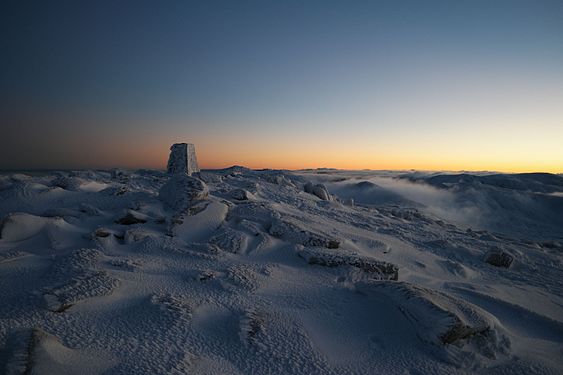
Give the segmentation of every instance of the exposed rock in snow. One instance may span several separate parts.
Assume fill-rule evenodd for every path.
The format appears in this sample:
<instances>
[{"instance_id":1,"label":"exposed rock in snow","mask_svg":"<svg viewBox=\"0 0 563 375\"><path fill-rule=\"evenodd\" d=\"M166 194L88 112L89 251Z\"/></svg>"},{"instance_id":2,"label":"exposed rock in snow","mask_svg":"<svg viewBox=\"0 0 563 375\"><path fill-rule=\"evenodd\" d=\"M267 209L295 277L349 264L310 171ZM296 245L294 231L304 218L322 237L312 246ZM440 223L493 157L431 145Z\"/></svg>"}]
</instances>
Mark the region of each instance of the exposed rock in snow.
<instances>
[{"instance_id":1,"label":"exposed rock in snow","mask_svg":"<svg viewBox=\"0 0 563 375\"><path fill-rule=\"evenodd\" d=\"M316 196L322 200L329 201L333 200L328 192L328 191L324 185L320 184L313 185L312 183L308 182L304 185L304 191L308 193Z\"/></svg>"},{"instance_id":2,"label":"exposed rock in snow","mask_svg":"<svg viewBox=\"0 0 563 375\"><path fill-rule=\"evenodd\" d=\"M398 280L398 267L391 263L374 259L370 257L361 256L350 251L345 251L344 249L332 250L322 248L306 247L298 251L298 255L304 259L310 264L319 265L329 267L336 267L346 265L358 268L370 274L372 278L383 280Z\"/></svg>"},{"instance_id":3,"label":"exposed rock in snow","mask_svg":"<svg viewBox=\"0 0 563 375\"><path fill-rule=\"evenodd\" d=\"M190 176L195 173L200 171L197 160L195 149L195 145L188 143L176 143L171 146L170 150L171 150L167 166L167 171L169 174L184 173L188 174Z\"/></svg>"},{"instance_id":4,"label":"exposed rock in snow","mask_svg":"<svg viewBox=\"0 0 563 375\"><path fill-rule=\"evenodd\" d=\"M146 216L134 211L130 210L128 210L126 214L118 219L116 221L117 224L124 225L143 224L147 222L147 220Z\"/></svg>"},{"instance_id":5,"label":"exposed rock in snow","mask_svg":"<svg viewBox=\"0 0 563 375\"><path fill-rule=\"evenodd\" d=\"M275 219L270 226L269 233L274 236L279 238L306 246L317 247L317 246L332 249L338 248L340 245L340 240L329 237L321 233L319 233L300 227L297 223L288 221L288 220Z\"/></svg>"},{"instance_id":6,"label":"exposed rock in snow","mask_svg":"<svg viewBox=\"0 0 563 375\"><path fill-rule=\"evenodd\" d=\"M514 258L512 255L505 251L500 249L494 249L489 251L485 257L485 261L490 264L497 267L509 268L512 265Z\"/></svg>"},{"instance_id":7,"label":"exposed rock in snow","mask_svg":"<svg viewBox=\"0 0 563 375\"><path fill-rule=\"evenodd\" d=\"M236 200L248 200L248 193L246 190L242 189L235 189L231 191L231 197Z\"/></svg>"},{"instance_id":8,"label":"exposed rock in snow","mask_svg":"<svg viewBox=\"0 0 563 375\"><path fill-rule=\"evenodd\" d=\"M265 317L263 313L254 309L249 309L242 314L240 320L240 338L244 345L251 343L252 344L257 343L257 336L265 331L265 325L266 321Z\"/></svg>"},{"instance_id":9,"label":"exposed rock in snow","mask_svg":"<svg viewBox=\"0 0 563 375\"><path fill-rule=\"evenodd\" d=\"M105 238L110 236L112 233L108 230L104 228L99 228L94 231L93 236L101 238Z\"/></svg>"},{"instance_id":10,"label":"exposed rock in snow","mask_svg":"<svg viewBox=\"0 0 563 375\"><path fill-rule=\"evenodd\" d=\"M284 174L278 171L261 171L261 178L266 181L273 184L285 186L295 187L294 183Z\"/></svg>"},{"instance_id":11,"label":"exposed rock in snow","mask_svg":"<svg viewBox=\"0 0 563 375\"><path fill-rule=\"evenodd\" d=\"M129 191L128 187L125 185L114 185L116 186L111 186L99 191L100 194L107 195L119 196L123 195Z\"/></svg>"}]
</instances>

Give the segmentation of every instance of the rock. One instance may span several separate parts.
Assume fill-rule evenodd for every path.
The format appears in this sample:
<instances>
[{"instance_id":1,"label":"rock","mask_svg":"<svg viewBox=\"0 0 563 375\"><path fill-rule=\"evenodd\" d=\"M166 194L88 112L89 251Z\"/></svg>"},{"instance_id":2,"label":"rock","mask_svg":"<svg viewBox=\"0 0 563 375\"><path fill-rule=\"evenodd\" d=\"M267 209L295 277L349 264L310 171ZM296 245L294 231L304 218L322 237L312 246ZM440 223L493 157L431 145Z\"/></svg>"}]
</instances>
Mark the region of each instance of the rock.
<instances>
[{"instance_id":1,"label":"rock","mask_svg":"<svg viewBox=\"0 0 563 375\"><path fill-rule=\"evenodd\" d=\"M490 264L497 267L509 268L513 262L514 258L512 255L507 252L500 249L494 249L490 251L486 254L485 261Z\"/></svg>"},{"instance_id":2,"label":"rock","mask_svg":"<svg viewBox=\"0 0 563 375\"><path fill-rule=\"evenodd\" d=\"M162 187L159 192L159 198L168 206L178 212L184 212L195 202L204 200L208 197L209 191L207 185L202 181L196 178L189 176L184 173L177 173L172 176Z\"/></svg>"},{"instance_id":3,"label":"rock","mask_svg":"<svg viewBox=\"0 0 563 375\"><path fill-rule=\"evenodd\" d=\"M340 241L331 237L327 236L323 233L314 232L301 226L296 222L292 222L285 220L276 219L270 224L269 233L274 236L285 240L305 246L316 247L323 247L331 249L337 249L340 245Z\"/></svg>"},{"instance_id":4,"label":"rock","mask_svg":"<svg viewBox=\"0 0 563 375\"><path fill-rule=\"evenodd\" d=\"M185 173L190 176L194 173L200 172L195 151L195 147L193 144L185 143L176 143L171 146L170 150L171 150L167 166L167 172L170 174Z\"/></svg>"},{"instance_id":5,"label":"rock","mask_svg":"<svg viewBox=\"0 0 563 375\"><path fill-rule=\"evenodd\" d=\"M273 184L282 186L295 187L294 183L292 182L290 178L284 174L279 172L269 171L261 171L260 175L263 180L265 181Z\"/></svg>"},{"instance_id":6,"label":"rock","mask_svg":"<svg viewBox=\"0 0 563 375\"><path fill-rule=\"evenodd\" d=\"M320 184L313 185L311 182L307 182L304 186L304 190L305 192L316 196L322 200L329 201L333 200L328 192L328 191L324 185Z\"/></svg>"},{"instance_id":7,"label":"rock","mask_svg":"<svg viewBox=\"0 0 563 375\"><path fill-rule=\"evenodd\" d=\"M117 185L113 186L110 186L98 192L101 194L111 196L119 196L123 195L129 191L128 187L125 185Z\"/></svg>"},{"instance_id":8,"label":"rock","mask_svg":"<svg viewBox=\"0 0 563 375\"><path fill-rule=\"evenodd\" d=\"M253 308L247 310L241 315L240 322L240 332L239 336L243 344L260 344L257 340L257 336L264 332L266 323L265 315L260 311Z\"/></svg>"},{"instance_id":9,"label":"rock","mask_svg":"<svg viewBox=\"0 0 563 375\"><path fill-rule=\"evenodd\" d=\"M374 259L370 257L362 256L349 251L342 250L334 251L323 249L306 247L298 252L298 255L304 259L310 264L319 265L329 267L335 267L347 265L358 268L372 275L379 280L398 280L398 267L391 263Z\"/></svg>"},{"instance_id":10,"label":"rock","mask_svg":"<svg viewBox=\"0 0 563 375\"><path fill-rule=\"evenodd\" d=\"M126 215L122 217L115 221L117 224L124 225L142 224L147 222L147 220L139 214L132 211L128 211Z\"/></svg>"},{"instance_id":11,"label":"rock","mask_svg":"<svg viewBox=\"0 0 563 375\"><path fill-rule=\"evenodd\" d=\"M235 189L231 191L231 197L236 200L248 200L248 194L246 190L242 189Z\"/></svg>"},{"instance_id":12,"label":"rock","mask_svg":"<svg viewBox=\"0 0 563 375\"><path fill-rule=\"evenodd\" d=\"M96 237L105 238L110 236L111 234L111 232L103 228L99 228L94 231L94 236Z\"/></svg>"}]
</instances>

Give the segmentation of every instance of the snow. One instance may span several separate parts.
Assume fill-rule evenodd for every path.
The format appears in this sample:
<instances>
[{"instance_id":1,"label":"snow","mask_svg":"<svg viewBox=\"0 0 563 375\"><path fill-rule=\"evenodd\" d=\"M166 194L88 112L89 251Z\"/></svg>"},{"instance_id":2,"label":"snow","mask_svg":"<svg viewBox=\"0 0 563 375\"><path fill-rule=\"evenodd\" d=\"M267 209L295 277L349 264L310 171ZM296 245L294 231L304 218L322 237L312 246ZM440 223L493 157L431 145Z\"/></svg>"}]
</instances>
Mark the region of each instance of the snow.
<instances>
[{"instance_id":1,"label":"snow","mask_svg":"<svg viewBox=\"0 0 563 375\"><path fill-rule=\"evenodd\" d=\"M123 170L58 172L34 176L15 174L2 176L0 192L0 373L84 374L143 373L176 374L431 374L558 374L563 372L563 243L561 175L443 174L328 170L278 171L234 167L194 174Z\"/></svg>"}]
</instances>

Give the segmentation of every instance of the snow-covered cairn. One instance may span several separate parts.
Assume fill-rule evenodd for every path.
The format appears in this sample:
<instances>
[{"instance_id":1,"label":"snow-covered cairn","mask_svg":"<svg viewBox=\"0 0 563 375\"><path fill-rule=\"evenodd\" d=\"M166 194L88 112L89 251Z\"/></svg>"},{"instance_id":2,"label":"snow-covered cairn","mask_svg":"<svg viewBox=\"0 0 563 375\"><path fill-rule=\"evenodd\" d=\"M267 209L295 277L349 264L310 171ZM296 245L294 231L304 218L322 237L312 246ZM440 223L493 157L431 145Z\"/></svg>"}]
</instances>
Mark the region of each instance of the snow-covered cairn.
<instances>
[{"instance_id":1,"label":"snow-covered cairn","mask_svg":"<svg viewBox=\"0 0 563 375\"><path fill-rule=\"evenodd\" d=\"M172 145L167 168L168 173L171 174L170 178L161 188L159 192L159 198L168 206L178 213L181 214L196 201L200 201L206 199L209 191L205 183L198 178L192 177L192 173L200 172L197 162L194 145L186 143L178 143Z\"/></svg>"},{"instance_id":2,"label":"snow-covered cairn","mask_svg":"<svg viewBox=\"0 0 563 375\"><path fill-rule=\"evenodd\" d=\"M170 150L171 150L167 166L167 170L168 174L185 173L190 176L195 173L200 171L197 160L194 144L188 143L176 143L171 146Z\"/></svg>"}]
</instances>

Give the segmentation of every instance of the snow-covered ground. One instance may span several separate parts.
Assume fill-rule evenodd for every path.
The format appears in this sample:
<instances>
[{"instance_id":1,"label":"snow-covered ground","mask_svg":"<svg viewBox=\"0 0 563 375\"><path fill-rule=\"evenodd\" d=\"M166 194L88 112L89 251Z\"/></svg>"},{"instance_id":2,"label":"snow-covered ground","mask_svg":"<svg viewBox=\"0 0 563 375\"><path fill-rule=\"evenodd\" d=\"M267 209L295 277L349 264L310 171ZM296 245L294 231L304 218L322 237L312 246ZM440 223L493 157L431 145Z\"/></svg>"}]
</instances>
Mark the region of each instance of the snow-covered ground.
<instances>
[{"instance_id":1,"label":"snow-covered ground","mask_svg":"<svg viewBox=\"0 0 563 375\"><path fill-rule=\"evenodd\" d=\"M255 171L237 166L225 170L203 171L198 178L149 170L61 172L41 175L7 174L0 177L0 373L67 374L440 374L467 373L496 374L563 374L563 177L556 175L443 174L327 170L287 171Z\"/></svg>"}]
</instances>

